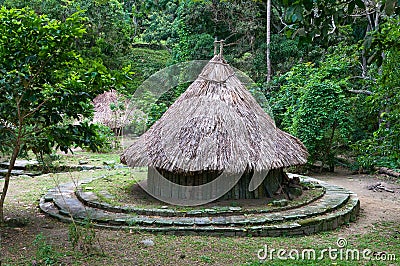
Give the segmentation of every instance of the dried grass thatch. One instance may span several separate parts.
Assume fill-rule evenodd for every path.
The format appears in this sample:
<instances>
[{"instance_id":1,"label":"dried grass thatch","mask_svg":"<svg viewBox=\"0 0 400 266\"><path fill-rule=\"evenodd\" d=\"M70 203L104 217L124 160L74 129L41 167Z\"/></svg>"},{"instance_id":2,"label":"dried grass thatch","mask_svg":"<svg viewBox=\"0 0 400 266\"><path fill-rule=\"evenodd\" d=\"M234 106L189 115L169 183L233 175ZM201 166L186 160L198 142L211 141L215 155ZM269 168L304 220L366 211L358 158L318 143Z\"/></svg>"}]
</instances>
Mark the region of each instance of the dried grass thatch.
<instances>
[{"instance_id":1,"label":"dried grass thatch","mask_svg":"<svg viewBox=\"0 0 400 266\"><path fill-rule=\"evenodd\" d=\"M121 161L131 167L142 166L148 166L172 172L225 171L236 173L240 173L246 170L262 171L306 163L308 154L303 144L296 138L276 128L273 120L267 115L249 92L238 79L232 67L228 65L221 55L215 55L213 59L205 66L199 76L154 125L133 144L121 154Z\"/></svg>"},{"instance_id":2,"label":"dried grass thatch","mask_svg":"<svg viewBox=\"0 0 400 266\"><path fill-rule=\"evenodd\" d=\"M93 121L95 123L99 123L114 129L122 128L131 123L134 118L133 114L130 110L128 113L127 109L129 101L124 99L123 96L114 90L110 90L99 95L94 98L93 102L95 111ZM114 108L111 107L114 106Z\"/></svg>"}]
</instances>

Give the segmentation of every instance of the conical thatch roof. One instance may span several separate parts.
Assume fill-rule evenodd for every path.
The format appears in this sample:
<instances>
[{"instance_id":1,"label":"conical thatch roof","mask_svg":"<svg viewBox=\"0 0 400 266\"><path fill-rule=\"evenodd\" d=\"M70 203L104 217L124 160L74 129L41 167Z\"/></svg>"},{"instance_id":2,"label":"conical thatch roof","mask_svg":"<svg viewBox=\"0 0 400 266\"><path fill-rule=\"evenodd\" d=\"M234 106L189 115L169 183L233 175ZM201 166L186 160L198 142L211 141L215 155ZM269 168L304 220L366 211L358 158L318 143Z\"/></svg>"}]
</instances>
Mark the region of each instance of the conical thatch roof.
<instances>
[{"instance_id":1,"label":"conical thatch roof","mask_svg":"<svg viewBox=\"0 0 400 266\"><path fill-rule=\"evenodd\" d=\"M132 122L134 118L132 111L128 111L127 108L129 102L123 99L123 96L114 90L110 90L101 94L97 96L93 99L94 108L95 112L94 113L93 122L102 124L111 128L120 128L125 126ZM114 106L114 108L111 107Z\"/></svg>"},{"instance_id":2,"label":"conical thatch roof","mask_svg":"<svg viewBox=\"0 0 400 266\"><path fill-rule=\"evenodd\" d=\"M154 125L133 144L122 153L121 161L131 167L140 166L149 166L173 172L191 172L208 170L225 171L236 173L240 173L246 170L262 171L306 163L308 153L302 143L296 138L276 128L274 122L264 111L236 76L233 68L228 65L221 55L216 55L203 69L199 76Z\"/></svg>"}]
</instances>

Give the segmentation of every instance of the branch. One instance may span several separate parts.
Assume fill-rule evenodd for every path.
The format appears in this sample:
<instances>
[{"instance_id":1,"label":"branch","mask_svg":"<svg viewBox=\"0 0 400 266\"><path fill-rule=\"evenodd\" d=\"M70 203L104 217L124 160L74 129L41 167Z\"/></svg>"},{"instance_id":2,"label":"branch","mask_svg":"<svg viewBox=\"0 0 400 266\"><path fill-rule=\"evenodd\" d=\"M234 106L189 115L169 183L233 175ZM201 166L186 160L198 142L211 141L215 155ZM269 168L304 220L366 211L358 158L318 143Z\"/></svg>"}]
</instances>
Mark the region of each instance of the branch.
<instances>
[{"instance_id":1,"label":"branch","mask_svg":"<svg viewBox=\"0 0 400 266\"><path fill-rule=\"evenodd\" d=\"M20 109L20 103L22 100L23 96L17 101L18 116L20 123L21 124L23 120L37 111L46 103L49 99L44 100L43 102L38 105L35 109L30 112L26 114L22 115ZM25 93L27 90L31 85L36 77L42 72L44 68L50 60L51 58L52 60L53 56L50 56L39 68L37 72L33 75L29 81L24 87Z\"/></svg>"},{"instance_id":2,"label":"branch","mask_svg":"<svg viewBox=\"0 0 400 266\"><path fill-rule=\"evenodd\" d=\"M17 117L19 122L19 126L21 126L23 122L23 117L21 115L21 110L20 106L23 96L24 95L20 96L17 100L16 98L17 115L19 117Z\"/></svg>"},{"instance_id":3,"label":"branch","mask_svg":"<svg viewBox=\"0 0 400 266\"><path fill-rule=\"evenodd\" d=\"M329 34L333 34L335 32L336 28L335 21L334 22L334 18L333 14L331 18L333 29L327 33Z\"/></svg>"},{"instance_id":4,"label":"branch","mask_svg":"<svg viewBox=\"0 0 400 266\"><path fill-rule=\"evenodd\" d=\"M375 10L370 12L366 11L365 13L351 14L350 17L361 17L368 16L376 12L375 11Z\"/></svg>"},{"instance_id":5,"label":"branch","mask_svg":"<svg viewBox=\"0 0 400 266\"><path fill-rule=\"evenodd\" d=\"M24 119L38 111L49 99L45 99L43 102L38 105L35 109L28 113L23 116L23 120Z\"/></svg>"},{"instance_id":6,"label":"branch","mask_svg":"<svg viewBox=\"0 0 400 266\"><path fill-rule=\"evenodd\" d=\"M371 77L365 76L351 76L353 77L349 77L349 79L359 79L368 80L375 81L377 80Z\"/></svg>"},{"instance_id":7,"label":"branch","mask_svg":"<svg viewBox=\"0 0 400 266\"><path fill-rule=\"evenodd\" d=\"M53 55L51 56L45 61L44 61L42 65L41 64L38 70L31 78L25 87L25 90L30 87L35 78L42 72L44 68L50 61L53 57Z\"/></svg>"},{"instance_id":8,"label":"branch","mask_svg":"<svg viewBox=\"0 0 400 266\"><path fill-rule=\"evenodd\" d=\"M288 26L283 20L281 16L279 16L279 18L281 22L284 26L280 31L279 33L283 32L286 27L288 27Z\"/></svg>"},{"instance_id":9,"label":"branch","mask_svg":"<svg viewBox=\"0 0 400 266\"><path fill-rule=\"evenodd\" d=\"M373 92L366 90L348 90L346 91L352 93L357 94L372 95L373 95Z\"/></svg>"},{"instance_id":10,"label":"branch","mask_svg":"<svg viewBox=\"0 0 400 266\"><path fill-rule=\"evenodd\" d=\"M226 47L239 44L238 40L237 42L229 43L230 44L225 44L222 46Z\"/></svg>"}]
</instances>

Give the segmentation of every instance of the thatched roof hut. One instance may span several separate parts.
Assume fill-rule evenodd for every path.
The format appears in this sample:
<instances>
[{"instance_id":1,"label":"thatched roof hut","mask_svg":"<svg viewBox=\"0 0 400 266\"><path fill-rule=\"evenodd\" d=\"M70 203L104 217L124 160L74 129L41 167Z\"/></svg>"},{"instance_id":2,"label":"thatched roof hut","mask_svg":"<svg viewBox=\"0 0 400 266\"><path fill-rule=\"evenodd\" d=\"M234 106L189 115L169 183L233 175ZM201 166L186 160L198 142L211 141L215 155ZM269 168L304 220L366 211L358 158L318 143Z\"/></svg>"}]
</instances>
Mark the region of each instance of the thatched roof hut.
<instances>
[{"instance_id":1,"label":"thatched roof hut","mask_svg":"<svg viewBox=\"0 0 400 266\"><path fill-rule=\"evenodd\" d=\"M131 123L134 118L133 112L127 110L128 105L129 101L124 99L123 95L119 94L116 90L111 90L101 94L97 96L93 99L94 109L95 110L93 120L94 123L99 123L111 128L112 129L118 129L122 128Z\"/></svg>"},{"instance_id":2,"label":"thatched roof hut","mask_svg":"<svg viewBox=\"0 0 400 266\"><path fill-rule=\"evenodd\" d=\"M202 179L203 183L194 181L194 184L201 184L211 180L203 176L213 172L214 179L220 172L226 172L234 174L243 173L266 172L276 170L274 175L281 175L281 168L306 163L308 153L304 145L296 138L276 127L273 120L264 111L236 76L233 68L229 66L220 53L214 56L204 68L198 77L153 126L121 154L121 161L131 167L146 166L157 170L174 182L186 185L189 179ZM278 189L279 184L275 184L269 191L252 195L248 195L243 191L243 198L252 198L270 194ZM239 193L231 192L230 198L242 198ZM175 176L182 176L184 180L177 180ZM242 186L248 185L249 179ZM280 176L278 182L283 181Z\"/></svg>"}]
</instances>

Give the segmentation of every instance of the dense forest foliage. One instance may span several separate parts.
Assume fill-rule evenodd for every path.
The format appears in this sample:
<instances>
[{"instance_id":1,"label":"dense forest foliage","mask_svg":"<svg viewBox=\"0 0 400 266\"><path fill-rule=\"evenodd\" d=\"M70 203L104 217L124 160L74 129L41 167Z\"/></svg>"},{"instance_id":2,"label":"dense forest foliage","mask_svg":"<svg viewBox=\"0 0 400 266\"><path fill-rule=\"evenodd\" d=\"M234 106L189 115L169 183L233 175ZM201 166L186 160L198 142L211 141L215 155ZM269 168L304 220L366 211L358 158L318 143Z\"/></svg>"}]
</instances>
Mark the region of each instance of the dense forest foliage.
<instances>
[{"instance_id":1,"label":"dense forest foliage","mask_svg":"<svg viewBox=\"0 0 400 266\"><path fill-rule=\"evenodd\" d=\"M1 5L7 9L27 7L38 14L63 22L72 16L81 16L85 34L72 42L83 63L81 67L94 75L101 73L103 90L114 89L129 97L144 80L158 70L175 63L198 59L210 59L213 53L213 43L216 38L225 40L224 56L228 62L251 77L270 102L277 126L300 138L310 151L310 164L318 163L333 170L334 165L343 164L357 170L368 170L382 166L400 169L400 9L398 0L376 1L372 0L324 1L301 0L297 1L277 0L268 1L178 0L139 1L135 0L57 0L32 1L0 0ZM153 122L186 87L179 86L174 91L152 106L150 115ZM267 48L271 49L270 56L272 80L267 83ZM267 29L267 5L271 4L271 28ZM268 47L266 40L270 33L271 42Z\"/></svg>"}]
</instances>

